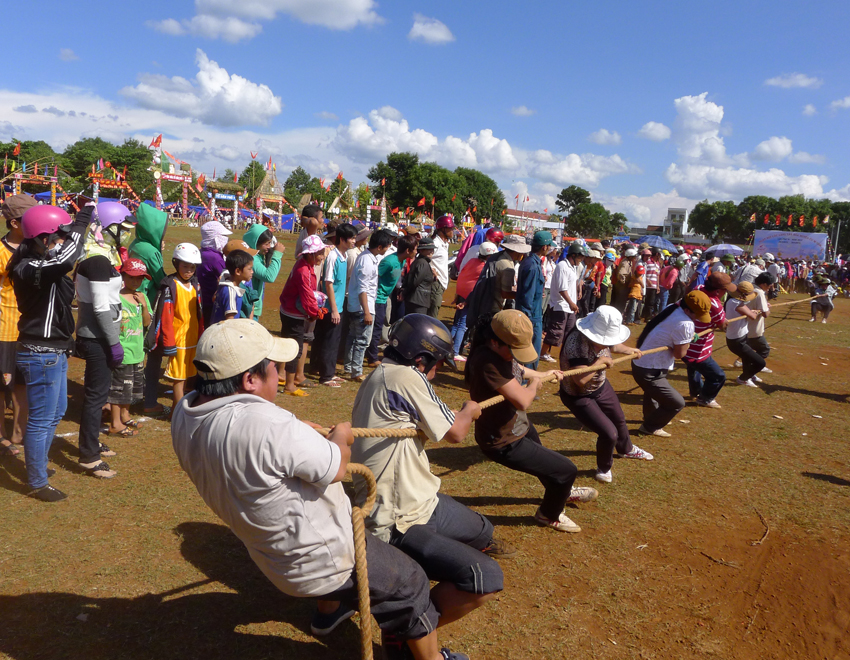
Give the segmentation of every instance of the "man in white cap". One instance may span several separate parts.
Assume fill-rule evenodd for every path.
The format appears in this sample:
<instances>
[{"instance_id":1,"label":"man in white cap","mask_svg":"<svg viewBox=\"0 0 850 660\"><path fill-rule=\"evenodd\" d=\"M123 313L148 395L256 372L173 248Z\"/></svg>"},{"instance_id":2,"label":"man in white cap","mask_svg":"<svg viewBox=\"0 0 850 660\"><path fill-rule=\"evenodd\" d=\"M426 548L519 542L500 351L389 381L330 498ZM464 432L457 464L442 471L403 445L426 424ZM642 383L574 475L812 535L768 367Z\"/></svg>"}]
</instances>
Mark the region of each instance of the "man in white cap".
<instances>
[{"instance_id":1,"label":"man in white cap","mask_svg":"<svg viewBox=\"0 0 850 660\"><path fill-rule=\"evenodd\" d=\"M293 597L318 597L327 602L339 602L344 615L357 608L351 506L340 482L345 475L353 439L349 422L336 425L325 439L309 425L274 404L278 382L278 364L293 360L299 351L296 340L272 337L264 327L251 319L238 319L212 325L200 338L194 362L199 374L194 392L184 397L175 408L172 423L173 446L181 465L208 506L219 516L245 545L253 561L277 588ZM467 656L439 649L436 633L440 615L430 597L428 579L421 567L404 553L369 535L366 547L372 612L384 633L405 642L416 658L459 660Z\"/></svg>"}]
</instances>

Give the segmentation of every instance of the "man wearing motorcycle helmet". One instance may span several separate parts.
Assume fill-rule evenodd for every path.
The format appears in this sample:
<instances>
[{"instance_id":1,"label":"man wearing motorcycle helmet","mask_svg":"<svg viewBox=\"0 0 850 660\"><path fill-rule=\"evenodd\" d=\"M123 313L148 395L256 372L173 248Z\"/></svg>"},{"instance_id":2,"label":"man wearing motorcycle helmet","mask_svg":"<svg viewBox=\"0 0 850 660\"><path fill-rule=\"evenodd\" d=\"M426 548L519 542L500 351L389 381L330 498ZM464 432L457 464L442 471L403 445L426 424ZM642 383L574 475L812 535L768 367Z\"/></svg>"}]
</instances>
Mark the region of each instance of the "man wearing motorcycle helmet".
<instances>
[{"instance_id":1,"label":"man wearing motorcycle helmet","mask_svg":"<svg viewBox=\"0 0 850 660\"><path fill-rule=\"evenodd\" d=\"M426 441L461 443L482 411L476 402L467 401L459 411L453 412L437 395L429 382L443 362L454 366L452 341L448 330L441 322L423 314L409 314L392 326L382 362L365 380L359 389L353 407L352 424L359 428L418 429L420 436L356 438L352 447L352 460L367 465L377 477L378 503L366 520L366 526L378 538L395 546L416 560L431 579L439 583L431 592L442 623L456 619L481 606L503 588L503 573L492 557L504 557L516 553L512 547L493 538L494 526L483 516L439 492L441 480L432 474L424 446ZM366 496L366 483L355 476L355 501L362 506Z\"/></svg>"}]
</instances>

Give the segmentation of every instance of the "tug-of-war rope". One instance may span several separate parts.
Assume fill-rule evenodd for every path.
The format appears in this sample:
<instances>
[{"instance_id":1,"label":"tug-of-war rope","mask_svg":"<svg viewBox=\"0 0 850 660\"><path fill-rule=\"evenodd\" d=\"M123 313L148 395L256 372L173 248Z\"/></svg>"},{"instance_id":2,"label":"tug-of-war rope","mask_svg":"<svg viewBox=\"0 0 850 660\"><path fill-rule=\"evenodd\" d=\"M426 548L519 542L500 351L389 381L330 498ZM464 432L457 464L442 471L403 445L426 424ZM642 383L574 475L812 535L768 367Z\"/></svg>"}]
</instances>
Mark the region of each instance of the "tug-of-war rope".
<instances>
[{"instance_id":1,"label":"tug-of-war rope","mask_svg":"<svg viewBox=\"0 0 850 660\"><path fill-rule=\"evenodd\" d=\"M358 590L360 621L361 653L363 660L373 660L372 623L370 604L367 563L365 519L374 507L377 491L374 475L367 466L355 463L348 463L346 475L350 476L357 474L365 479L367 486L367 498L363 507L352 506L352 518L355 553L355 568ZM354 437L417 437L421 432L415 429L368 428L351 428ZM563 371L564 377L584 374L610 368L605 364ZM478 403L482 409L497 405L505 400L504 396L498 395ZM810 298L771 305L771 310L777 307L797 304L810 301L825 295L821 294ZM635 355L627 355L612 361L612 365L630 361L639 357ZM641 352L644 355L665 351L669 347L660 347ZM544 382L550 382L557 379L554 374L540 379ZM328 435L332 429L322 428L316 430L323 435ZM696 334L701 337L716 330L711 328ZM731 323L748 317L741 316L726 320Z\"/></svg>"}]
</instances>

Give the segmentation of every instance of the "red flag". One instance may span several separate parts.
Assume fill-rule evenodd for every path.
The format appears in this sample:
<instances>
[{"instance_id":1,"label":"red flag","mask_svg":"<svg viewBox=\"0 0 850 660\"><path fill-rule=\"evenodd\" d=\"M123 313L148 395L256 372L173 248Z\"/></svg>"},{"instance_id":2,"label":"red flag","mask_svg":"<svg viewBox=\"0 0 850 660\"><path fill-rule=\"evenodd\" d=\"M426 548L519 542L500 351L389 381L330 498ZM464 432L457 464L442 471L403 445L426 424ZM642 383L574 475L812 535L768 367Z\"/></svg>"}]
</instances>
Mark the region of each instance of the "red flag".
<instances>
[{"instance_id":1,"label":"red flag","mask_svg":"<svg viewBox=\"0 0 850 660\"><path fill-rule=\"evenodd\" d=\"M519 195L518 193L515 197L516 200L519 201Z\"/></svg>"},{"instance_id":2,"label":"red flag","mask_svg":"<svg viewBox=\"0 0 850 660\"><path fill-rule=\"evenodd\" d=\"M382 178L381 183L382 186L385 186L386 179L384 178Z\"/></svg>"},{"instance_id":3,"label":"red flag","mask_svg":"<svg viewBox=\"0 0 850 660\"><path fill-rule=\"evenodd\" d=\"M544 214L548 212L548 208L544 208Z\"/></svg>"},{"instance_id":4,"label":"red flag","mask_svg":"<svg viewBox=\"0 0 850 660\"><path fill-rule=\"evenodd\" d=\"M792 226L792 218L789 214L788 221L788 225L789 227Z\"/></svg>"},{"instance_id":5,"label":"red flag","mask_svg":"<svg viewBox=\"0 0 850 660\"><path fill-rule=\"evenodd\" d=\"M437 197L433 196L431 202L433 207L435 204L436 198Z\"/></svg>"},{"instance_id":6,"label":"red flag","mask_svg":"<svg viewBox=\"0 0 850 660\"><path fill-rule=\"evenodd\" d=\"M426 198L424 197L418 202L417 206L420 207L424 206L426 202Z\"/></svg>"},{"instance_id":7,"label":"red flag","mask_svg":"<svg viewBox=\"0 0 850 660\"><path fill-rule=\"evenodd\" d=\"M250 152L251 158L253 160L257 158L258 152Z\"/></svg>"},{"instance_id":8,"label":"red flag","mask_svg":"<svg viewBox=\"0 0 850 660\"><path fill-rule=\"evenodd\" d=\"M776 226L779 226L780 224L781 218L780 214L776 214L775 216L776 220Z\"/></svg>"},{"instance_id":9,"label":"red flag","mask_svg":"<svg viewBox=\"0 0 850 660\"><path fill-rule=\"evenodd\" d=\"M271 170L272 166L272 158L270 155L266 169L269 170Z\"/></svg>"},{"instance_id":10,"label":"red flag","mask_svg":"<svg viewBox=\"0 0 850 660\"><path fill-rule=\"evenodd\" d=\"M216 169L214 166L213 180L217 179L216 178Z\"/></svg>"},{"instance_id":11,"label":"red flag","mask_svg":"<svg viewBox=\"0 0 850 660\"><path fill-rule=\"evenodd\" d=\"M799 220L799 226L802 227L804 226L804 219L802 215Z\"/></svg>"},{"instance_id":12,"label":"red flag","mask_svg":"<svg viewBox=\"0 0 850 660\"><path fill-rule=\"evenodd\" d=\"M789 214L788 218L789 224L791 223L793 218L792 215L793 214Z\"/></svg>"},{"instance_id":13,"label":"red flag","mask_svg":"<svg viewBox=\"0 0 850 660\"><path fill-rule=\"evenodd\" d=\"M324 183L324 178L321 178L320 181L320 185L322 188L323 189L325 188Z\"/></svg>"},{"instance_id":14,"label":"red flag","mask_svg":"<svg viewBox=\"0 0 850 660\"><path fill-rule=\"evenodd\" d=\"M817 226L817 219L816 216L813 220L813 228ZM802 219L802 216L801 217Z\"/></svg>"},{"instance_id":15,"label":"red flag","mask_svg":"<svg viewBox=\"0 0 850 660\"><path fill-rule=\"evenodd\" d=\"M525 201L528 202L530 201L530 197L528 196L527 195Z\"/></svg>"},{"instance_id":16,"label":"red flag","mask_svg":"<svg viewBox=\"0 0 850 660\"><path fill-rule=\"evenodd\" d=\"M149 146L149 148L154 147L156 148L160 148L162 139L162 134L160 134L155 138L154 138Z\"/></svg>"},{"instance_id":17,"label":"red flag","mask_svg":"<svg viewBox=\"0 0 850 660\"><path fill-rule=\"evenodd\" d=\"M472 211L473 213L477 212L477 206L473 207Z\"/></svg>"},{"instance_id":18,"label":"red flag","mask_svg":"<svg viewBox=\"0 0 850 660\"><path fill-rule=\"evenodd\" d=\"M502 211L502 215L505 215L506 211L504 208Z\"/></svg>"},{"instance_id":19,"label":"red flag","mask_svg":"<svg viewBox=\"0 0 850 660\"><path fill-rule=\"evenodd\" d=\"M393 208L391 212L393 215L398 214L400 208L396 207L394 208Z\"/></svg>"},{"instance_id":20,"label":"red flag","mask_svg":"<svg viewBox=\"0 0 850 660\"><path fill-rule=\"evenodd\" d=\"M455 193L451 199L452 202L454 202L456 198L457 195Z\"/></svg>"},{"instance_id":21,"label":"red flag","mask_svg":"<svg viewBox=\"0 0 850 660\"><path fill-rule=\"evenodd\" d=\"M233 182L236 183L238 182L238 174L236 173L234 173Z\"/></svg>"},{"instance_id":22,"label":"red flag","mask_svg":"<svg viewBox=\"0 0 850 660\"><path fill-rule=\"evenodd\" d=\"M764 220L764 224L768 224L770 216L769 214L765 214Z\"/></svg>"},{"instance_id":23,"label":"red flag","mask_svg":"<svg viewBox=\"0 0 850 660\"><path fill-rule=\"evenodd\" d=\"M199 192L202 191L205 185L206 179L204 174L202 173L198 178L197 180L196 187Z\"/></svg>"},{"instance_id":24,"label":"red flag","mask_svg":"<svg viewBox=\"0 0 850 660\"><path fill-rule=\"evenodd\" d=\"M21 149L21 144L22 143L18 142L15 147L13 151L13 155L16 156L20 155Z\"/></svg>"}]
</instances>

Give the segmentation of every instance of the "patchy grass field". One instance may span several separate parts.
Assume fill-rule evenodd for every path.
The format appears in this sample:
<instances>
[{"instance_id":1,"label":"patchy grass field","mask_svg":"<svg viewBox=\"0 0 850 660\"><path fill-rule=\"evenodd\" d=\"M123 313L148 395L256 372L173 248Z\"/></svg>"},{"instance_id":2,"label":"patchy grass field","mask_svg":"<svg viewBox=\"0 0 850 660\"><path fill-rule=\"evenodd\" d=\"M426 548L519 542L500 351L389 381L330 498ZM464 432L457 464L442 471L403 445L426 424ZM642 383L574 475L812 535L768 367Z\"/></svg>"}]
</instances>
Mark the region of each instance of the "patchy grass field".
<instances>
[{"instance_id":1,"label":"patchy grass field","mask_svg":"<svg viewBox=\"0 0 850 660\"><path fill-rule=\"evenodd\" d=\"M772 373L759 390L727 385L718 397L722 410L687 407L670 428L674 437L636 440L656 456L652 463L616 460L612 485L593 481L595 436L583 431L561 404L552 386L530 412L545 444L571 457L580 469L579 483L600 489L599 502L567 512L583 527L580 535L563 535L535 526L532 517L543 489L534 479L486 461L470 436L462 446L430 446L429 456L445 492L491 518L499 534L521 549L516 558L503 562L507 585L496 601L440 631L442 642L475 658L850 658L850 447L847 440L850 387L850 302L840 299L828 325L808 323L808 304L781 308L768 320ZM119 455L108 461L120 474L108 482L83 477L77 470L76 436L57 438L50 458L58 473L51 482L71 496L66 502L52 506L27 498L23 457L0 461L0 656L22 660L73 658L185 659L346 658L359 655L356 619L320 642L308 633L313 602L288 598L274 589L253 565L243 547L204 505L172 454L168 423L152 421L134 439L109 439ZM280 397L278 403L305 419L326 424L348 419L357 386L347 383L340 390L310 389L310 398ZM610 373L632 429L639 425L641 393L627 372ZM289 247L279 282L267 288L263 323L277 331L277 298L292 262L293 236L283 237ZM72 360L69 412L58 433L75 434L81 402L81 362ZM435 384L440 395L457 407L466 397L461 374L440 374ZM733 382L732 358L719 336L715 356ZM197 229L169 229L169 251L179 240L199 240ZM684 368L671 378L685 392Z\"/></svg>"}]
</instances>

